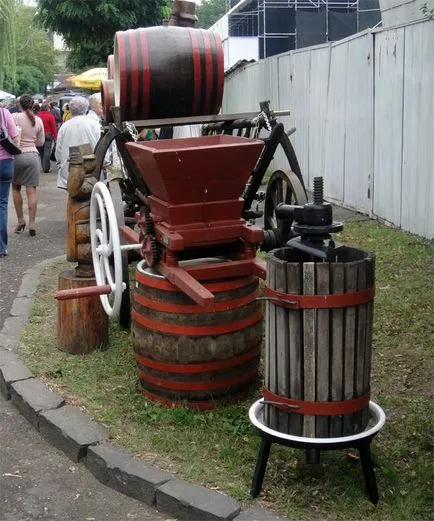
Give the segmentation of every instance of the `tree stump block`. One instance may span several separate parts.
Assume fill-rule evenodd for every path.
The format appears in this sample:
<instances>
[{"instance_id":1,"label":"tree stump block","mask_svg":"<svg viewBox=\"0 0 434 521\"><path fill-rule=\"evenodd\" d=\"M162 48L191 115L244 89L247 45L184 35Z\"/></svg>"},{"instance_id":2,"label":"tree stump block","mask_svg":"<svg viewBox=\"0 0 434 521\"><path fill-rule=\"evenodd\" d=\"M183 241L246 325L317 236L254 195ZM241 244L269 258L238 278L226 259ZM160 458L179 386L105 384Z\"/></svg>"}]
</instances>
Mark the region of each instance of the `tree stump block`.
<instances>
[{"instance_id":1,"label":"tree stump block","mask_svg":"<svg viewBox=\"0 0 434 521\"><path fill-rule=\"evenodd\" d=\"M59 348L71 354L85 354L94 350L99 347L102 348L106 347L108 340L108 318L102 307L99 296L90 296L92 297L78 298L67 300L58 300L57 314L57 338ZM92 277L76 277L71 269L59 275L58 290L71 289L77 289L92 286L96 286L96 280Z\"/></svg>"}]
</instances>

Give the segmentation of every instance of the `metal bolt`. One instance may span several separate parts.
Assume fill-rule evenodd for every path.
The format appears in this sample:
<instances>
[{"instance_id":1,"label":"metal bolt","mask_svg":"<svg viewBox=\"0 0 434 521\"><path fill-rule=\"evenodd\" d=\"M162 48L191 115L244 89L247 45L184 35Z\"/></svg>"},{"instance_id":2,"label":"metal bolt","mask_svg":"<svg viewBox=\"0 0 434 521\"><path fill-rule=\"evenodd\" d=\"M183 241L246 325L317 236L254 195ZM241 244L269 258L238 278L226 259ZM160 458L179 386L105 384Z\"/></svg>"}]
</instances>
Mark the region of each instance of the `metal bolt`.
<instances>
[{"instance_id":1,"label":"metal bolt","mask_svg":"<svg viewBox=\"0 0 434 521\"><path fill-rule=\"evenodd\" d=\"M323 203L323 178L321 177L315 177L313 181L314 186L313 187L313 200L314 204L318 205L322 205Z\"/></svg>"}]
</instances>

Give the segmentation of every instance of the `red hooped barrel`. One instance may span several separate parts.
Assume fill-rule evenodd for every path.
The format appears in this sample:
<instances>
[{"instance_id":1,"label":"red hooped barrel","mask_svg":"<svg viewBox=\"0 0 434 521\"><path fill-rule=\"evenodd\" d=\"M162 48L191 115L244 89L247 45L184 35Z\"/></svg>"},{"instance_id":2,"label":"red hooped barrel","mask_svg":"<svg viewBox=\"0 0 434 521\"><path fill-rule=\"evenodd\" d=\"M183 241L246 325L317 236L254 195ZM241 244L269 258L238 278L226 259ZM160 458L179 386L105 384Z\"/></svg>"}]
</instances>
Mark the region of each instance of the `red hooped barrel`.
<instances>
[{"instance_id":1,"label":"red hooped barrel","mask_svg":"<svg viewBox=\"0 0 434 521\"><path fill-rule=\"evenodd\" d=\"M218 34L208 30L169 26L141 28L117 32L115 36L114 47L115 75L115 102L120 108L122 120L133 120L190 116L219 113L222 101L224 78L224 68L222 44Z\"/></svg>"},{"instance_id":2,"label":"red hooped barrel","mask_svg":"<svg viewBox=\"0 0 434 521\"><path fill-rule=\"evenodd\" d=\"M103 80L101 83L101 100L104 117L106 123L110 123L114 121L113 114L110 108L115 105L114 94L114 80Z\"/></svg>"},{"instance_id":3,"label":"red hooped barrel","mask_svg":"<svg viewBox=\"0 0 434 521\"><path fill-rule=\"evenodd\" d=\"M107 79L109 80L113 80L114 78L114 56L115 55L111 54L108 56L107 63Z\"/></svg>"},{"instance_id":4,"label":"red hooped barrel","mask_svg":"<svg viewBox=\"0 0 434 521\"><path fill-rule=\"evenodd\" d=\"M258 278L251 276L203 283L216 297L216 302L211 309L199 306L161 275L147 267L143 260L138 265L136 273L136 284L132 314L132 342L137 365L137 370L142 393L149 398L170 406L182 404L199 409L211 409L220 401L232 401L243 395L257 379L262 337L262 304L257 300L258 290Z\"/></svg>"}]
</instances>

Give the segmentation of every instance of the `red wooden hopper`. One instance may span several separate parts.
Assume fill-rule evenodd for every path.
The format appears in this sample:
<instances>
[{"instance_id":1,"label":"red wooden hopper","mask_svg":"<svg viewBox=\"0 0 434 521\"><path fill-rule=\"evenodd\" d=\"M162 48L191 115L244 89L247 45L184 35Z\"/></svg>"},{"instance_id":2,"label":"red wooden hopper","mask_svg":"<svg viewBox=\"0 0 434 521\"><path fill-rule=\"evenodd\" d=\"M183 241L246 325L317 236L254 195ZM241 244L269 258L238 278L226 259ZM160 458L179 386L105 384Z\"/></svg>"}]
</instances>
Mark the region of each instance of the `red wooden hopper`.
<instances>
[{"instance_id":1,"label":"red wooden hopper","mask_svg":"<svg viewBox=\"0 0 434 521\"><path fill-rule=\"evenodd\" d=\"M255 257L256 247L263 239L263 230L247 223L242 218L243 204L242 193L263 148L263 141L227 135L195 138L128 143L126 147L152 194L147 198L154 224L153 235L163 249L163 255L157 268L175 285L184 291L195 301L202 305L211 305L214 299L213 295L200 284L198 280L226 278L262 272L263 267ZM185 270L178 266L179 255L182 251L182 258L189 258L188 250L197 258L198 251L214 247L213 256L227 254L226 244L241 243L230 263L222 262ZM143 222L137 219L142 231L146 229Z\"/></svg>"}]
</instances>

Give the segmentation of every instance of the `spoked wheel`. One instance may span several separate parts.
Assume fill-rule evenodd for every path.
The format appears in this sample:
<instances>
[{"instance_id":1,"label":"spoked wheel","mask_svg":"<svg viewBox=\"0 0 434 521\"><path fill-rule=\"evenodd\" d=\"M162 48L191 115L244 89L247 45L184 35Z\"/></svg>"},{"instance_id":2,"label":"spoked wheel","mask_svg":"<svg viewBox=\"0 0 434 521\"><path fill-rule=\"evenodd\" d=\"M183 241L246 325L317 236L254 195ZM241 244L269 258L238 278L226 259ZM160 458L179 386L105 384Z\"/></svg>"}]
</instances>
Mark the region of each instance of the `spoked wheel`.
<instances>
[{"instance_id":1,"label":"spoked wheel","mask_svg":"<svg viewBox=\"0 0 434 521\"><path fill-rule=\"evenodd\" d=\"M122 265L122 278L125 289L122 293L122 297L119 312L119 323L122 328L129 328L131 314L130 313L130 306L129 273L128 251L123 250L121 253ZM117 178L109 181L109 188L113 204L117 222L119 227L125 225L125 219L123 205L122 193L120 185L120 179ZM113 259L111 263L113 264Z\"/></svg>"},{"instance_id":2,"label":"spoked wheel","mask_svg":"<svg viewBox=\"0 0 434 521\"><path fill-rule=\"evenodd\" d=\"M293 221L289 219L279 219L274 212L279 203L303 205L308 202L306 192L299 178L294 172L290 171L286 173L280 170L276 170L273 174L270 179L267 186L265 198L264 213L264 230L277 230L283 242L287 242L292 236L292 227Z\"/></svg>"},{"instance_id":3,"label":"spoked wheel","mask_svg":"<svg viewBox=\"0 0 434 521\"><path fill-rule=\"evenodd\" d=\"M94 268L96 281L98 286L110 285L111 293L109 294L100 295L101 302L107 315L111 317L115 317L119 315L122 301L122 294L125 289L125 284L123 283L122 262L122 254L120 244L120 240L115 210L109 191L105 184L101 182L97 182L93 189L90 204L90 227L92 254Z\"/></svg>"}]
</instances>

